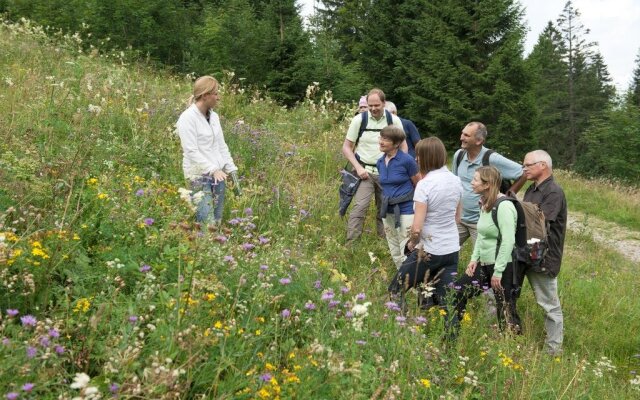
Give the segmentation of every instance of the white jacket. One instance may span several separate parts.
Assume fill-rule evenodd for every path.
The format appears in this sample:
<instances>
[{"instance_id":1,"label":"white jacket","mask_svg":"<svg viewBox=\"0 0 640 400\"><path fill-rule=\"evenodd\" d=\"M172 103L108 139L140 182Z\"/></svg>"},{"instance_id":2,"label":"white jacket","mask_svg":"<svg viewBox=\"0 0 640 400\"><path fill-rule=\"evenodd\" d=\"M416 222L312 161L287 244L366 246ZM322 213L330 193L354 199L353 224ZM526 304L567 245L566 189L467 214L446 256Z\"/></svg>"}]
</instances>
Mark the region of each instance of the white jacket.
<instances>
[{"instance_id":1,"label":"white jacket","mask_svg":"<svg viewBox=\"0 0 640 400\"><path fill-rule=\"evenodd\" d=\"M197 178L204 174L208 174L218 170L222 170L227 173L237 170L224 138L218 114L212 111L208 122L204 115L200 112L196 105L192 104L189 108L184 111L179 118L176 125L183 149L183 170L185 178L190 179Z\"/></svg>"}]
</instances>

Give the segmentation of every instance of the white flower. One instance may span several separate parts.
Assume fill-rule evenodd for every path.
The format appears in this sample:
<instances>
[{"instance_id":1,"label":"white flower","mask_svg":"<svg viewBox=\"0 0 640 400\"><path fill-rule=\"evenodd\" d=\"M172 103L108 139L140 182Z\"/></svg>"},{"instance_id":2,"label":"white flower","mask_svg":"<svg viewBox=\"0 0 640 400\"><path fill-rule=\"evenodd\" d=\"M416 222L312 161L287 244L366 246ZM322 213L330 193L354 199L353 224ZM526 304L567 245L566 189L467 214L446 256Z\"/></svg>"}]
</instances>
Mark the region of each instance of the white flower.
<instances>
[{"instance_id":1,"label":"white flower","mask_svg":"<svg viewBox=\"0 0 640 400\"><path fill-rule=\"evenodd\" d=\"M371 302L367 302L363 304L355 304L352 308L351 312L355 315L353 316L363 316L363 317L368 315L368 308L371 304Z\"/></svg>"},{"instance_id":2,"label":"white flower","mask_svg":"<svg viewBox=\"0 0 640 400\"><path fill-rule=\"evenodd\" d=\"M98 115L101 113L102 109L100 106L89 104L88 108L88 112L93 113L97 115Z\"/></svg>"},{"instance_id":3,"label":"white flower","mask_svg":"<svg viewBox=\"0 0 640 400\"><path fill-rule=\"evenodd\" d=\"M85 387L86 387L90 380L90 377L85 373L76 373L75 377L73 378L74 382L69 386L73 389L81 389Z\"/></svg>"}]
</instances>

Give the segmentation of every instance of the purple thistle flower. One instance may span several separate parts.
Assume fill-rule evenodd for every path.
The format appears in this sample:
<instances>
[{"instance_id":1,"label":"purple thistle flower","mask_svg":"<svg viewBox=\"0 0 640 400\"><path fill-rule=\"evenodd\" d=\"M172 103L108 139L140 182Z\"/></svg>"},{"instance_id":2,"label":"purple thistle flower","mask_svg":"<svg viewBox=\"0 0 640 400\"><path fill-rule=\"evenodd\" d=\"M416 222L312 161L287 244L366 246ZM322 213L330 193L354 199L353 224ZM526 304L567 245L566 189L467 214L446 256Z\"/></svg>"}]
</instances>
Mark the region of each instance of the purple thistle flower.
<instances>
[{"instance_id":1,"label":"purple thistle flower","mask_svg":"<svg viewBox=\"0 0 640 400\"><path fill-rule=\"evenodd\" d=\"M29 346L26 350L27 359L28 358L33 358L35 357L37 353L37 349L35 347Z\"/></svg>"},{"instance_id":2,"label":"purple thistle flower","mask_svg":"<svg viewBox=\"0 0 640 400\"><path fill-rule=\"evenodd\" d=\"M454 289L457 290L459 290L463 287L459 285L458 285L454 285Z\"/></svg>"},{"instance_id":3,"label":"purple thistle flower","mask_svg":"<svg viewBox=\"0 0 640 400\"><path fill-rule=\"evenodd\" d=\"M366 345L367 342L363 340L356 340L355 343L362 346Z\"/></svg>"},{"instance_id":4,"label":"purple thistle flower","mask_svg":"<svg viewBox=\"0 0 640 400\"><path fill-rule=\"evenodd\" d=\"M261 265L260 266L260 270L265 271L269 269L268 265L263 265L265 264Z\"/></svg>"},{"instance_id":5,"label":"purple thistle flower","mask_svg":"<svg viewBox=\"0 0 640 400\"><path fill-rule=\"evenodd\" d=\"M135 193L135 195L139 197L144 195L144 193L145 193L143 189L138 189Z\"/></svg>"},{"instance_id":6,"label":"purple thistle flower","mask_svg":"<svg viewBox=\"0 0 640 400\"><path fill-rule=\"evenodd\" d=\"M351 311L347 311L345 314L345 318L349 319L353 318L353 312Z\"/></svg>"},{"instance_id":7,"label":"purple thistle flower","mask_svg":"<svg viewBox=\"0 0 640 400\"><path fill-rule=\"evenodd\" d=\"M324 301L333 299L334 295L333 291L329 290L329 291L323 293L320 299Z\"/></svg>"},{"instance_id":8,"label":"purple thistle flower","mask_svg":"<svg viewBox=\"0 0 640 400\"><path fill-rule=\"evenodd\" d=\"M223 261L228 262L233 262L235 261L234 257L230 255L226 255L225 257L224 255Z\"/></svg>"},{"instance_id":9,"label":"purple thistle flower","mask_svg":"<svg viewBox=\"0 0 640 400\"><path fill-rule=\"evenodd\" d=\"M57 329L53 328L51 328L48 333L49 336L53 338L58 338L60 335L59 331Z\"/></svg>"},{"instance_id":10,"label":"purple thistle flower","mask_svg":"<svg viewBox=\"0 0 640 400\"><path fill-rule=\"evenodd\" d=\"M401 311L401 309L397 303L390 301L385 303L385 307L390 310L393 311Z\"/></svg>"},{"instance_id":11,"label":"purple thistle flower","mask_svg":"<svg viewBox=\"0 0 640 400\"><path fill-rule=\"evenodd\" d=\"M26 315L20 318L20 319L23 326L30 326L32 327L36 325L37 321L37 320L34 316L30 315Z\"/></svg>"},{"instance_id":12,"label":"purple thistle flower","mask_svg":"<svg viewBox=\"0 0 640 400\"><path fill-rule=\"evenodd\" d=\"M110 393L115 394L119 391L119 385L115 383L112 383L109 387L109 389Z\"/></svg>"},{"instance_id":13,"label":"purple thistle flower","mask_svg":"<svg viewBox=\"0 0 640 400\"><path fill-rule=\"evenodd\" d=\"M247 216L251 216L253 215L253 211L252 208L247 207L246 209L245 207L244 214Z\"/></svg>"},{"instance_id":14,"label":"purple thistle flower","mask_svg":"<svg viewBox=\"0 0 640 400\"><path fill-rule=\"evenodd\" d=\"M400 325L404 325L406 322L406 317L402 316L396 316L395 319Z\"/></svg>"},{"instance_id":15,"label":"purple thistle flower","mask_svg":"<svg viewBox=\"0 0 640 400\"><path fill-rule=\"evenodd\" d=\"M14 400L18 399L19 395L19 393L15 392L10 392L6 394L5 398L8 400Z\"/></svg>"},{"instance_id":16,"label":"purple thistle flower","mask_svg":"<svg viewBox=\"0 0 640 400\"><path fill-rule=\"evenodd\" d=\"M450 276L451 275L452 276L456 276L459 274L456 272L451 272Z\"/></svg>"},{"instance_id":17,"label":"purple thistle flower","mask_svg":"<svg viewBox=\"0 0 640 400\"><path fill-rule=\"evenodd\" d=\"M305 309L310 310L315 310L316 308L315 304L313 302L309 301L306 303L305 304Z\"/></svg>"},{"instance_id":18,"label":"purple thistle flower","mask_svg":"<svg viewBox=\"0 0 640 400\"><path fill-rule=\"evenodd\" d=\"M377 338L381 336L381 333L377 331L373 331L371 334L372 337L376 337Z\"/></svg>"},{"instance_id":19,"label":"purple thistle flower","mask_svg":"<svg viewBox=\"0 0 640 400\"><path fill-rule=\"evenodd\" d=\"M328 305L329 308L334 308L340 304L340 301L336 300L331 300Z\"/></svg>"},{"instance_id":20,"label":"purple thistle flower","mask_svg":"<svg viewBox=\"0 0 640 400\"><path fill-rule=\"evenodd\" d=\"M229 224L234 226L239 224L240 222L241 221L237 218L232 218L234 219L229 220Z\"/></svg>"},{"instance_id":21,"label":"purple thistle flower","mask_svg":"<svg viewBox=\"0 0 640 400\"><path fill-rule=\"evenodd\" d=\"M320 280L316 280L314 283L314 288L320 290L322 288L322 284Z\"/></svg>"},{"instance_id":22,"label":"purple thistle flower","mask_svg":"<svg viewBox=\"0 0 640 400\"><path fill-rule=\"evenodd\" d=\"M291 279L287 277L283 278L282 278L279 280L280 284L285 285L287 285L291 283Z\"/></svg>"},{"instance_id":23,"label":"purple thistle flower","mask_svg":"<svg viewBox=\"0 0 640 400\"><path fill-rule=\"evenodd\" d=\"M264 382L268 382L272 379L272 375L268 373L267 373L260 375L260 380Z\"/></svg>"},{"instance_id":24,"label":"purple thistle flower","mask_svg":"<svg viewBox=\"0 0 640 400\"><path fill-rule=\"evenodd\" d=\"M265 236L260 235L259 238L259 243L263 245L266 244L267 244L271 241L269 239L264 237Z\"/></svg>"},{"instance_id":25,"label":"purple thistle flower","mask_svg":"<svg viewBox=\"0 0 640 400\"><path fill-rule=\"evenodd\" d=\"M22 386L22 390L26 392L29 392L36 386L32 383L26 383Z\"/></svg>"},{"instance_id":26,"label":"purple thistle flower","mask_svg":"<svg viewBox=\"0 0 640 400\"><path fill-rule=\"evenodd\" d=\"M222 244L226 243L228 240L228 238L227 237L223 235L220 235L213 239L216 241Z\"/></svg>"},{"instance_id":27,"label":"purple thistle flower","mask_svg":"<svg viewBox=\"0 0 640 400\"><path fill-rule=\"evenodd\" d=\"M365 293L361 293L363 292L356 294L356 300L360 301L365 300L366 296Z\"/></svg>"},{"instance_id":28,"label":"purple thistle flower","mask_svg":"<svg viewBox=\"0 0 640 400\"><path fill-rule=\"evenodd\" d=\"M149 226L153 225L155 221L154 220L153 218L148 217L143 220L145 225Z\"/></svg>"},{"instance_id":29,"label":"purple thistle flower","mask_svg":"<svg viewBox=\"0 0 640 400\"><path fill-rule=\"evenodd\" d=\"M415 319L416 326L417 325L422 325L426 323L427 321L427 319L425 317L421 316L417 316Z\"/></svg>"},{"instance_id":30,"label":"purple thistle flower","mask_svg":"<svg viewBox=\"0 0 640 400\"><path fill-rule=\"evenodd\" d=\"M7 309L6 312L7 316L11 318L17 316L19 313L20 312L16 309Z\"/></svg>"},{"instance_id":31,"label":"purple thistle flower","mask_svg":"<svg viewBox=\"0 0 640 400\"><path fill-rule=\"evenodd\" d=\"M64 347L60 345L56 345L54 348L54 352L55 350L56 354L61 355L64 353L65 349Z\"/></svg>"},{"instance_id":32,"label":"purple thistle flower","mask_svg":"<svg viewBox=\"0 0 640 400\"><path fill-rule=\"evenodd\" d=\"M244 251L248 251L251 250L255 248L255 245L254 245L250 243L246 243L242 244L242 248Z\"/></svg>"},{"instance_id":33,"label":"purple thistle flower","mask_svg":"<svg viewBox=\"0 0 640 400\"><path fill-rule=\"evenodd\" d=\"M42 336L39 341L40 345L43 347L48 347L50 343L49 338L46 336Z\"/></svg>"},{"instance_id":34,"label":"purple thistle flower","mask_svg":"<svg viewBox=\"0 0 640 400\"><path fill-rule=\"evenodd\" d=\"M310 214L311 213L303 209L300 210L300 215L304 218L308 217Z\"/></svg>"},{"instance_id":35,"label":"purple thistle flower","mask_svg":"<svg viewBox=\"0 0 640 400\"><path fill-rule=\"evenodd\" d=\"M130 317L129 315L128 321L133 324L134 324L138 321L138 317L135 315L131 315Z\"/></svg>"},{"instance_id":36,"label":"purple thistle flower","mask_svg":"<svg viewBox=\"0 0 640 400\"><path fill-rule=\"evenodd\" d=\"M282 318L289 318L291 313L289 309L285 309L283 310L282 310L281 314Z\"/></svg>"},{"instance_id":37,"label":"purple thistle flower","mask_svg":"<svg viewBox=\"0 0 640 400\"><path fill-rule=\"evenodd\" d=\"M473 280L471 281L472 285L477 286L478 286L479 282L477 280Z\"/></svg>"},{"instance_id":38,"label":"purple thistle flower","mask_svg":"<svg viewBox=\"0 0 640 400\"><path fill-rule=\"evenodd\" d=\"M149 272L151 270L151 266L146 264L143 264L139 269L140 272L145 273Z\"/></svg>"},{"instance_id":39,"label":"purple thistle flower","mask_svg":"<svg viewBox=\"0 0 640 400\"><path fill-rule=\"evenodd\" d=\"M252 230L256 228L256 225L252 223L248 223L245 227L245 230Z\"/></svg>"},{"instance_id":40,"label":"purple thistle flower","mask_svg":"<svg viewBox=\"0 0 640 400\"><path fill-rule=\"evenodd\" d=\"M9 339L5 337L5 338L2 339L2 343L4 346L8 346L10 343L10 339Z\"/></svg>"},{"instance_id":41,"label":"purple thistle flower","mask_svg":"<svg viewBox=\"0 0 640 400\"><path fill-rule=\"evenodd\" d=\"M342 287L340 288L342 289L340 289L343 294L345 294L349 292L351 290L348 287L344 286Z\"/></svg>"}]
</instances>

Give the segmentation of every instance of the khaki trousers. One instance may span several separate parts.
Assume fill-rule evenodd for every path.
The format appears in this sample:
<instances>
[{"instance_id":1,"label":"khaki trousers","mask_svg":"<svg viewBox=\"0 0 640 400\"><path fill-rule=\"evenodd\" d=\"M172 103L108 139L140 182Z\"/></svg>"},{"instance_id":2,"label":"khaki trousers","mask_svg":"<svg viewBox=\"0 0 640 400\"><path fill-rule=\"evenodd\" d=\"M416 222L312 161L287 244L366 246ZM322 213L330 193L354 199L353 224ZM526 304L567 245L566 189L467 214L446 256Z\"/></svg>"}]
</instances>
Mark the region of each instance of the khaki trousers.
<instances>
[{"instance_id":1,"label":"khaki trousers","mask_svg":"<svg viewBox=\"0 0 640 400\"><path fill-rule=\"evenodd\" d=\"M382 220L379 216L379 211L381 206L382 196L382 189L379 180L379 176L369 173L368 179L361 181L352 201L352 208L348 216L347 231L347 243L357 239L362 235L365 217L372 198L375 198L376 210L376 218L377 232L379 236L384 237L384 228Z\"/></svg>"}]
</instances>

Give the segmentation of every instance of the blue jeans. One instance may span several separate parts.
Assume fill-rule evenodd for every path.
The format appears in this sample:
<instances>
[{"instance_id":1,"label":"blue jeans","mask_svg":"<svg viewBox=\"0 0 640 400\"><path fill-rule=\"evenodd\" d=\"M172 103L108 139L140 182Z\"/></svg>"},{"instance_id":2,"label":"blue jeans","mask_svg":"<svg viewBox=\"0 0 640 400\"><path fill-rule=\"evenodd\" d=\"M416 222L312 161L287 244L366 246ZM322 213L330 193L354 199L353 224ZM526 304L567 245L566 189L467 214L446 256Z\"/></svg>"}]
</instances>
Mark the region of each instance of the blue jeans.
<instances>
[{"instance_id":1,"label":"blue jeans","mask_svg":"<svg viewBox=\"0 0 640 400\"><path fill-rule=\"evenodd\" d=\"M203 176L191 182L192 196L194 196L197 192L202 191L204 194L197 205L196 214L196 221L212 225L218 224L222 220L222 216L224 207L225 191L225 182L221 181L214 183L213 177L207 176Z\"/></svg>"}]
</instances>

